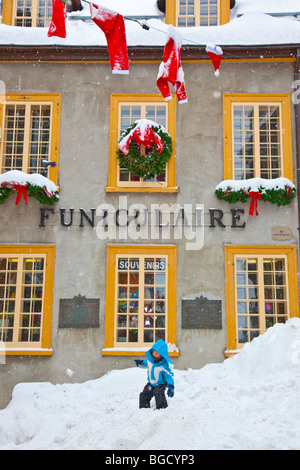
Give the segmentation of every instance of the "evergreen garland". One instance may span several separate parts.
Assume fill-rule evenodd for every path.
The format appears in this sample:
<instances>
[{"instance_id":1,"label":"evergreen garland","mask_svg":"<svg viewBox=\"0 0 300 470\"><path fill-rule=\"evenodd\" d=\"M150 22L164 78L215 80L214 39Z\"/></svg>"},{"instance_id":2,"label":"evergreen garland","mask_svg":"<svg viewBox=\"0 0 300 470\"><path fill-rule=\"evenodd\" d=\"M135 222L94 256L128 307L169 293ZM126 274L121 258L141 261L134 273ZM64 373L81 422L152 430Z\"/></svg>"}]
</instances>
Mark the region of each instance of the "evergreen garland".
<instances>
[{"instance_id":1,"label":"evergreen garland","mask_svg":"<svg viewBox=\"0 0 300 470\"><path fill-rule=\"evenodd\" d=\"M258 189L261 196L261 201L268 201L279 206L287 205L290 204L296 195L296 189L292 187L286 185L284 189L278 187L270 189L266 189L261 186ZM216 195L219 200L224 200L229 203L232 204L239 202L246 203L249 199L248 193L252 190L250 188L246 189L234 190L229 187L225 191L222 189L216 189Z\"/></svg>"},{"instance_id":2,"label":"evergreen garland","mask_svg":"<svg viewBox=\"0 0 300 470\"><path fill-rule=\"evenodd\" d=\"M59 201L58 192L54 193L52 197L48 195L44 188L34 185L27 183L27 187L26 191L28 192L29 197L33 197L38 200L40 204L50 205L54 205L54 203ZM5 187L5 183L2 183L2 186L0 188L0 204L4 204L7 199L12 192L17 192L13 188Z\"/></svg>"},{"instance_id":3,"label":"evergreen garland","mask_svg":"<svg viewBox=\"0 0 300 470\"><path fill-rule=\"evenodd\" d=\"M165 170L167 161L168 161L172 154L173 149L171 136L159 125L155 126L151 127L159 136L163 142L163 149L160 155L154 144L151 149L149 155L140 155L140 148L133 139L130 144L128 155L125 155L118 147L117 152L117 156L120 166L128 169L128 171L133 173L137 176L146 179L150 179L160 174ZM119 142L125 137L137 126L138 122L135 122L124 131L120 137Z\"/></svg>"},{"instance_id":4,"label":"evergreen garland","mask_svg":"<svg viewBox=\"0 0 300 470\"><path fill-rule=\"evenodd\" d=\"M5 202L9 196L9 195L13 190L9 188L0 187L0 204L4 204Z\"/></svg>"}]
</instances>

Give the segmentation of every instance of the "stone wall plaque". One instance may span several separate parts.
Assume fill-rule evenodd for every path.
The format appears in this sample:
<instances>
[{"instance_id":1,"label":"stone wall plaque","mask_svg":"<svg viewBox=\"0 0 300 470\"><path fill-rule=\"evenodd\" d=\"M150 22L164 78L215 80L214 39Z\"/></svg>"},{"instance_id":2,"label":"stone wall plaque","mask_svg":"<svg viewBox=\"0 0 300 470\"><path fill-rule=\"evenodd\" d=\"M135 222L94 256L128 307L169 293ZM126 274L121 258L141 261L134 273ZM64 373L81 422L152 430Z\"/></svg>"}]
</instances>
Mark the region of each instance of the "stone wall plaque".
<instances>
[{"instance_id":1,"label":"stone wall plaque","mask_svg":"<svg viewBox=\"0 0 300 470\"><path fill-rule=\"evenodd\" d=\"M59 328L99 328L99 321L100 299L88 299L84 296L79 295L71 299L60 299L59 318Z\"/></svg>"},{"instance_id":2,"label":"stone wall plaque","mask_svg":"<svg viewBox=\"0 0 300 470\"><path fill-rule=\"evenodd\" d=\"M272 228L272 238L275 240L285 241L286 240L291 240L292 238L292 229L289 227L281 226L277 226Z\"/></svg>"},{"instance_id":3,"label":"stone wall plaque","mask_svg":"<svg viewBox=\"0 0 300 470\"><path fill-rule=\"evenodd\" d=\"M210 300L205 297L201 296L194 299L182 299L182 329L222 329L222 304L221 300Z\"/></svg>"}]
</instances>

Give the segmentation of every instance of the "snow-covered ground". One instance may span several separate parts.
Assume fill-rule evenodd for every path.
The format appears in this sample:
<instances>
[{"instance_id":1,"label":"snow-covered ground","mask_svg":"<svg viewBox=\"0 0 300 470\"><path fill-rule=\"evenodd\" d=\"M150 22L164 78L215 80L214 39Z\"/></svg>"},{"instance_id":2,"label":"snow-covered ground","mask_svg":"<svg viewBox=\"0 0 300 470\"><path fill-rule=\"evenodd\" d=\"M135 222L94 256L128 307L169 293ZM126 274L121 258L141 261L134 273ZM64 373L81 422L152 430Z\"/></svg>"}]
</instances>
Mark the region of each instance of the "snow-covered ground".
<instances>
[{"instance_id":1,"label":"snow-covered ground","mask_svg":"<svg viewBox=\"0 0 300 470\"><path fill-rule=\"evenodd\" d=\"M251 343L246 344L241 353L219 364L210 364L199 370L175 371L175 397L168 400L170 406L164 410L155 410L154 402L151 409L138 409L138 396L146 381L146 370L135 367L123 370L113 370L101 378L81 384L69 384L53 385L49 383L36 383L20 384L15 387L12 400L8 407L0 412L0 449L25 449L156 450L247 449L286 450L300 450L300 319L294 318L284 324L277 324Z\"/></svg>"}]
</instances>

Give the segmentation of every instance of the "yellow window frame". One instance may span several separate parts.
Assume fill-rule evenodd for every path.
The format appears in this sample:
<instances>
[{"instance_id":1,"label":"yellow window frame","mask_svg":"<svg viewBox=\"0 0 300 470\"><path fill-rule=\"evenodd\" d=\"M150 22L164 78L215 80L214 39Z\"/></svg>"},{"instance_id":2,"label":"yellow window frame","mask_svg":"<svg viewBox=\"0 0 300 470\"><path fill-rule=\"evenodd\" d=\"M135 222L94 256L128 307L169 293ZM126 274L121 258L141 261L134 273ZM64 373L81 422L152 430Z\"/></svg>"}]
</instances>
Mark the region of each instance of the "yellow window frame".
<instances>
[{"instance_id":1,"label":"yellow window frame","mask_svg":"<svg viewBox=\"0 0 300 470\"><path fill-rule=\"evenodd\" d=\"M126 342L122 348L122 343L116 343L116 305L117 261L120 256L140 256L155 257L164 256L168 259L167 272L168 285L167 286L168 312L166 313L167 319L166 342L176 345L177 291L177 246L159 246L155 245L151 246L121 245L107 245L107 268L106 291L105 337L105 344L101 355L120 355L125 356L144 354L144 351L148 344L144 344L142 348L138 344L133 351L132 344L126 347ZM170 352L170 355L179 356L179 352ZM149 343L149 347L154 343Z\"/></svg>"},{"instance_id":2,"label":"yellow window frame","mask_svg":"<svg viewBox=\"0 0 300 470\"><path fill-rule=\"evenodd\" d=\"M48 172L47 177L57 185L58 185L58 172L59 154L60 132L61 102L61 95L53 93L48 94L34 93L27 94L15 93L6 93L5 95L1 95L0 104L0 118L1 128L0 151L0 174L3 173L3 145L5 122L5 106L10 104L23 105L28 111L25 117L24 144L23 164L22 171L27 172L29 163L28 161L30 122L29 124L31 106L38 105L49 105L51 109L50 143L49 160L55 162L57 166L48 166Z\"/></svg>"},{"instance_id":3,"label":"yellow window frame","mask_svg":"<svg viewBox=\"0 0 300 470\"><path fill-rule=\"evenodd\" d=\"M297 250L295 246L245 246L225 245L225 270L226 292L227 331L227 349L224 355L229 356L238 352L241 348L237 339L237 317L236 304L235 260L237 256L241 257L243 256L247 257L251 256L256 257L285 257L286 261L286 267L288 291L287 301L288 305L289 318L299 317L298 289L297 272Z\"/></svg>"},{"instance_id":4,"label":"yellow window frame","mask_svg":"<svg viewBox=\"0 0 300 470\"><path fill-rule=\"evenodd\" d=\"M3 343L0 342L0 355L52 355L51 342L52 313L53 303L54 274L55 264L55 245L0 245L0 256L11 256L22 259L28 256L29 258L38 257L42 257L46 260L45 265L45 270L43 306L42 318L43 320L41 331L41 341L34 347L32 342L27 348L26 343L14 344L11 348L9 342ZM17 291L21 289L20 284L17 284ZM16 316L20 317L20 312L16 312ZM3 348L3 344L6 346Z\"/></svg>"},{"instance_id":5,"label":"yellow window frame","mask_svg":"<svg viewBox=\"0 0 300 470\"><path fill-rule=\"evenodd\" d=\"M234 157L233 134L234 130L233 125L233 110L235 105L243 105L247 104L252 105L278 105L281 110L281 124L282 154L282 176L293 181L292 135L291 132L291 106L289 94L223 94L223 141L224 163L224 180L230 179L234 179ZM260 175L256 174L257 178Z\"/></svg>"},{"instance_id":6,"label":"yellow window frame","mask_svg":"<svg viewBox=\"0 0 300 470\"><path fill-rule=\"evenodd\" d=\"M15 21L17 17L16 14L17 0L3 0L2 3L3 3L2 10L2 23L12 26L14 26L15 25ZM36 27L37 25L37 13L39 5L39 0L32 0L31 15L30 17L27 17L32 19L32 27ZM47 25L46 23L45 27L49 26L51 19L52 18L48 18Z\"/></svg>"},{"instance_id":7,"label":"yellow window frame","mask_svg":"<svg viewBox=\"0 0 300 470\"><path fill-rule=\"evenodd\" d=\"M166 103L161 95L155 94L111 94L110 115L109 159L108 184L106 191L109 192L179 192L176 183L176 101L175 97L170 101ZM161 185L157 183L144 182L140 181L138 184L132 185L118 184L118 176L119 168L116 154L119 135L120 106L125 103L141 105L155 103L160 103L166 105L168 118L167 129L172 138L173 148L173 153L167 164L167 180L166 185Z\"/></svg>"},{"instance_id":8,"label":"yellow window frame","mask_svg":"<svg viewBox=\"0 0 300 470\"><path fill-rule=\"evenodd\" d=\"M176 26L178 25L179 0L166 0L166 23ZM230 0L218 0L218 11L219 15L218 21L218 25L222 25L228 23L230 20Z\"/></svg>"}]
</instances>

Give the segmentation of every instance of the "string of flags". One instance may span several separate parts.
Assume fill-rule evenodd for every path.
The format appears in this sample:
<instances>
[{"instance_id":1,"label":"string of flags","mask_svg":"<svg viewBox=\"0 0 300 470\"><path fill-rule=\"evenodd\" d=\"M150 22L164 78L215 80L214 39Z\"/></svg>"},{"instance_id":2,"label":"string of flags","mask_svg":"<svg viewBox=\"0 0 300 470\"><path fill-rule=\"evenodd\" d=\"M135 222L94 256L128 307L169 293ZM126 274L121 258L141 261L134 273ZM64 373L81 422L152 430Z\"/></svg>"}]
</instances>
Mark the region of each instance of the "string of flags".
<instances>
[{"instance_id":1,"label":"string of flags","mask_svg":"<svg viewBox=\"0 0 300 470\"><path fill-rule=\"evenodd\" d=\"M124 18L135 21L107 8L95 4L87 0L82 0L90 4L90 10L91 18L96 25L102 30L106 38L112 72L114 74L129 74L129 65L125 24ZM174 87L179 104L188 102L186 92L184 78L184 74L181 63L181 59L182 39L178 29L169 24L167 31L160 31L167 34L166 42L164 47L163 60L160 65L156 83L166 102L173 98L169 88L168 81ZM52 16L48 32L49 37L56 36L62 38L66 38L66 16L65 12L66 0L52 0L53 9ZM223 54L221 47L209 43L206 47L206 51L210 58L215 69L215 76L219 77L219 70ZM138 22L142 28L149 30L151 27Z\"/></svg>"}]
</instances>

